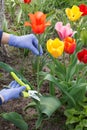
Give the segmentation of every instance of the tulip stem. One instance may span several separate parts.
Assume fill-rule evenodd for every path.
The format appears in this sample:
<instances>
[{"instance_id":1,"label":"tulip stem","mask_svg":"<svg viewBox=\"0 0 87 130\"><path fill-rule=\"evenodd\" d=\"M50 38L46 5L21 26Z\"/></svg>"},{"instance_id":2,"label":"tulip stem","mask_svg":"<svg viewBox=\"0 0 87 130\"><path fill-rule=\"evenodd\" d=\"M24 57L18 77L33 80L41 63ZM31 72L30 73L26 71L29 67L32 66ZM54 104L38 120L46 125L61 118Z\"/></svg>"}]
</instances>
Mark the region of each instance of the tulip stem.
<instances>
[{"instance_id":1,"label":"tulip stem","mask_svg":"<svg viewBox=\"0 0 87 130\"><path fill-rule=\"evenodd\" d=\"M40 56L38 56L37 59L37 90L39 93L39 69L40 65L39 67L40 63Z\"/></svg>"},{"instance_id":2,"label":"tulip stem","mask_svg":"<svg viewBox=\"0 0 87 130\"><path fill-rule=\"evenodd\" d=\"M63 53L63 59L65 68L66 67L65 58L65 53Z\"/></svg>"},{"instance_id":3,"label":"tulip stem","mask_svg":"<svg viewBox=\"0 0 87 130\"><path fill-rule=\"evenodd\" d=\"M39 79L40 81L39 77L40 65L40 56L37 56L37 90L39 94ZM38 40L39 42L38 47L39 52L40 50L40 35L38 35Z\"/></svg>"}]
</instances>

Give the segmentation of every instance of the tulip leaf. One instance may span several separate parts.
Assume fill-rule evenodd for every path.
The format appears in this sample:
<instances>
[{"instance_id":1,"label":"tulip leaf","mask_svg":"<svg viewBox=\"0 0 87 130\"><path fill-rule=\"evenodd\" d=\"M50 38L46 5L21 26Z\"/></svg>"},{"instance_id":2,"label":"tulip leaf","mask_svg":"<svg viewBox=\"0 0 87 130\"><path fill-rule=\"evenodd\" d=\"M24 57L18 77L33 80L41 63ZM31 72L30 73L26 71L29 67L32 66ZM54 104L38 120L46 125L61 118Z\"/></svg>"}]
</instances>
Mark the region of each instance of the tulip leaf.
<instances>
[{"instance_id":1,"label":"tulip leaf","mask_svg":"<svg viewBox=\"0 0 87 130\"><path fill-rule=\"evenodd\" d=\"M68 93L74 97L72 98L74 98L76 99L74 100L79 102L83 100L85 96L86 90L86 88L87 84L85 83L81 83L79 84L74 87L72 87L71 91Z\"/></svg>"},{"instance_id":2,"label":"tulip leaf","mask_svg":"<svg viewBox=\"0 0 87 130\"><path fill-rule=\"evenodd\" d=\"M10 72L14 70L11 66L3 62L0 62L0 68L2 68L8 72Z\"/></svg>"},{"instance_id":3,"label":"tulip leaf","mask_svg":"<svg viewBox=\"0 0 87 130\"><path fill-rule=\"evenodd\" d=\"M45 117L41 115L43 114L40 114L37 121L36 122L36 129L40 127L42 122L44 118Z\"/></svg>"},{"instance_id":4,"label":"tulip leaf","mask_svg":"<svg viewBox=\"0 0 87 130\"><path fill-rule=\"evenodd\" d=\"M21 129L19 130L28 130L28 125L27 124L23 119L21 115L15 112L8 112L10 113L6 113L2 114L2 117L6 120L11 122L16 126L19 128Z\"/></svg>"},{"instance_id":5,"label":"tulip leaf","mask_svg":"<svg viewBox=\"0 0 87 130\"><path fill-rule=\"evenodd\" d=\"M17 22L19 23L21 19L22 14L22 10L21 8L17 16Z\"/></svg>"},{"instance_id":6,"label":"tulip leaf","mask_svg":"<svg viewBox=\"0 0 87 130\"><path fill-rule=\"evenodd\" d=\"M71 78L75 77L72 75L76 74L77 69L78 71L77 64L77 58L74 53L71 57L70 65L67 67L66 72L66 81L71 80Z\"/></svg>"},{"instance_id":7,"label":"tulip leaf","mask_svg":"<svg viewBox=\"0 0 87 130\"><path fill-rule=\"evenodd\" d=\"M55 97L51 96L41 96L40 101L40 107L41 113L46 114L49 118L53 113L54 112L61 106L61 102Z\"/></svg>"},{"instance_id":8,"label":"tulip leaf","mask_svg":"<svg viewBox=\"0 0 87 130\"><path fill-rule=\"evenodd\" d=\"M32 107L30 108L35 108L36 107L36 103L34 102L32 102L28 104L24 109L25 111L29 108Z\"/></svg>"},{"instance_id":9,"label":"tulip leaf","mask_svg":"<svg viewBox=\"0 0 87 130\"><path fill-rule=\"evenodd\" d=\"M70 99L73 105L76 105L76 103L74 99L67 91L64 87L62 83L61 85L58 80L59 79L57 79L53 76L51 74L47 74L44 78L45 79L41 80L40 84L43 84L41 83L45 80L47 80L54 83L59 90L62 90L60 91L68 97L68 101Z\"/></svg>"},{"instance_id":10,"label":"tulip leaf","mask_svg":"<svg viewBox=\"0 0 87 130\"><path fill-rule=\"evenodd\" d=\"M49 54L50 58L52 59L56 66L55 69L61 74L65 77L66 71L66 69L64 65L59 61L54 58Z\"/></svg>"},{"instance_id":11,"label":"tulip leaf","mask_svg":"<svg viewBox=\"0 0 87 130\"><path fill-rule=\"evenodd\" d=\"M41 124L41 123L45 118L45 120L49 118L61 105L61 103L56 97L52 96L41 96L40 99L39 105L37 103L37 109L39 107L39 116L37 121L36 122L36 128L39 128Z\"/></svg>"}]
</instances>

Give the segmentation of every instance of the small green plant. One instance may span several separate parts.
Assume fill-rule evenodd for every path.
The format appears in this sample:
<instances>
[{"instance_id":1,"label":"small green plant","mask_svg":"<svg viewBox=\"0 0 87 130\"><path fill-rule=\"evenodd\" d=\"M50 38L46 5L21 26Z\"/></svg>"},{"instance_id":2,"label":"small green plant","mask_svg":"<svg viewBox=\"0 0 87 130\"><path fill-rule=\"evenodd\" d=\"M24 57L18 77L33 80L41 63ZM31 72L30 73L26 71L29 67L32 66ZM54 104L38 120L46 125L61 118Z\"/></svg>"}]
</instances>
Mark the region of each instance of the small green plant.
<instances>
[{"instance_id":1,"label":"small green plant","mask_svg":"<svg viewBox=\"0 0 87 130\"><path fill-rule=\"evenodd\" d=\"M66 126L69 128L67 129L71 128L73 130L84 130L82 129L86 130L87 128L87 106L86 102L82 104L81 105L78 109L73 108L69 109L66 109L64 113L67 118L66 122Z\"/></svg>"}]
</instances>

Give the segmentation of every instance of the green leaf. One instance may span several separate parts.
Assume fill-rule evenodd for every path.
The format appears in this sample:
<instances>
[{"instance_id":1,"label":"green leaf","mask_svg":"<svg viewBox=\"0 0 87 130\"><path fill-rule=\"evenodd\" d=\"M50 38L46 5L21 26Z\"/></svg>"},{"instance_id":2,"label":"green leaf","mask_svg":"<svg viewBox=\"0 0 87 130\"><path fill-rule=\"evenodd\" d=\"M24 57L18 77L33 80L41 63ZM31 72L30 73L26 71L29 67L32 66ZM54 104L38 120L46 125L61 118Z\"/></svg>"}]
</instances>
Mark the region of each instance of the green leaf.
<instances>
[{"instance_id":1,"label":"green leaf","mask_svg":"<svg viewBox=\"0 0 87 130\"><path fill-rule=\"evenodd\" d=\"M11 66L3 62L0 62L0 68L2 68L8 72L10 72L14 70Z\"/></svg>"},{"instance_id":2,"label":"green leaf","mask_svg":"<svg viewBox=\"0 0 87 130\"><path fill-rule=\"evenodd\" d=\"M24 49L24 57L28 56L29 50L30 49Z\"/></svg>"},{"instance_id":3,"label":"green leaf","mask_svg":"<svg viewBox=\"0 0 87 130\"><path fill-rule=\"evenodd\" d=\"M30 107L35 108L36 107L36 103L34 102L29 103L24 109L25 110L26 110Z\"/></svg>"},{"instance_id":4,"label":"green leaf","mask_svg":"<svg viewBox=\"0 0 87 130\"><path fill-rule=\"evenodd\" d=\"M79 122L81 119L79 118L80 114L80 112L73 108L71 109L67 109L64 111L64 115L67 117L66 124L71 124Z\"/></svg>"},{"instance_id":5,"label":"green leaf","mask_svg":"<svg viewBox=\"0 0 87 130\"><path fill-rule=\"evenodd\" d=\"M75 97L75 101L79 101L77 102L83 101L84 97L85 97L86 89L87 84L85 83L81 83L79 84L75 85L77 86L72 87L71 91L69 93L74 99Z\"/></svg>"},{"instance_id":6,"label":"green leaf","mask_svg":"<svg viewBox=\"0 0 87 130\"><path fill-rule=\"evenodd\" d=\"M80 125L87 128L87 119L83 119L80 123Z\"/></svg>"},{"instance_id":7,"label":"green leaf","mask_svg":"<svg viewBox=\"0 0 87 130\"><path fill-rule=\"evenodd\" d=\"M73 79L73 75L76 74L77 68L77 57L74 55L76 54L72 55L70 63L71 64L67 67L66 72L66 81L71 80L72 77Z\"/></svg>"},{"instance_id":8,"label":"green leaf","mask_svg":"<svg viewBox=\"0 0 87 130\"><path fill-rule=\"evenodd\" d=\"M7 32L8 30L8 22L4 14L4 18L2 24L3 31Z\"/></svg>"},{"instance_id":9,"label":"green leaf","mask_svg":"<svg viewBox=\"0 0 87 130\"><path fill-rule=\"evenodd\" d=\"M54 112L61 106L61 102L55 97L51 96L41 96L40 101L40 107L41 113L46 114L49 118L53 113Z\"/></svg>"},{"instance_id":10,"label":"green leaf","mask_svg":"<svg viewBox=\"0 0 87 130\"><path fill-rule=\"evenodd\" d=\"M67 72L66 77L66 81L72 80L70 79L74 77L73 75L76 74L77 66L75 65L76 66L71 66L67 67L67 71L65 72Z\"/></svg>"},{"instance_id":11,"label":"green leaf","mask_svg":"<svg viewBox=\"0 0 87 130\"><path fill-rule=\"evenodd\" d=\"M19 23L21 19L22 14L22 10L21 8L17 16L17 23Z\"/></svg>"},{"instance_id":12,"label":"green leaf","mask_svg":"<svg viewBox=\"0 0 87 130\"><path fill-rule=\"evenodd\" d=\"M13 123L13 124L19 128L21 129L19 130L28 130L28 125L27 124L23 119L21 115L15 112L9 112L11 113L6 113L2 114L2 117L7 120Z\"/></svg>"},{"instance_id":13,"label":"green leaf","mask_svg":"<svg viewBox=\"0 0 87 130\"><path fill-rule=\"evenodd\" d=\"M83 45L87 46L87 30L85 29L83 29L80 34L80 35Z\"/></svg>"},{"instance_id":14,"label":"green leaf","mask_svg":"<svg viewBox=\"0 0 87 130\"><path fill-rule=\"evenodd\" d=\"M57 86L59 90L62 90L60 91L68 97L68 101L69 99L73 105L76 105L76 103L74 99L67 91L64 87L62 83L61 85L58 80L53 76L51 74L47 74L44 78L44 79L40 81L40 83L41 85L43 81L46 80L53 82L56 86L56 88Z\"/></svg>"},{"instance_id":15,"label":"green leaf","mask_svg":"<svg viewBox=\"0 0 87 130\"><path fill-rule=\"evenodd\" d=\"M74 130L83 130L83 126L82 126L79 124L78 126L77 124ZM84 128L84 130L85 130L85 129Z\"/></svg>"},{"instance_id":16,"label":"green leaf","mask_svg":"<svg viewBox=\"0 0 87 130\"><path fill-rule=\"evenodd\" d=\"M66 122L66 124L71 124L79 122L81 120L77 117L72 116L68 118Z\"/></svg>"},{"instance_id":17,"label":"green leaf","mask_svg":"<svg viewBox=\"0 0 87 130\"><path fill-rule=\"evenodd\" d=\"M40 114L37 121L36 122L36 129L40 127L42 120L43 122L44 116L41 114Z\"/></svg>"},{"instance_id":18,"label":"green leaf","mask_svg":"<svg viewBox=\"0 0 87 130\"><path fill-rule=\"evenodd\" d=\"M49 54L51 59L52 59L55 65L56 65L55 70L57 71L61 74L63 74L61 75L65 78L66 73L66 69L64 65L58 60L53 57Z\"/></svg>"}]
</instances>

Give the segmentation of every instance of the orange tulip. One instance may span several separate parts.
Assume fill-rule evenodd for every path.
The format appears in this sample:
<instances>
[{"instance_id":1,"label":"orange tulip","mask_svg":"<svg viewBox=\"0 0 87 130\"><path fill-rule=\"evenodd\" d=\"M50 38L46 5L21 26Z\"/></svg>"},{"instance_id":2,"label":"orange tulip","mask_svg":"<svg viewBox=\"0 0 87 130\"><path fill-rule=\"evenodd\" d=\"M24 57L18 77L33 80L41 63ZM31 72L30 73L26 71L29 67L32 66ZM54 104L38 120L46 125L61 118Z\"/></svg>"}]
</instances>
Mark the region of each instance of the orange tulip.
<instances>
[{"instance_id":1,"label":"orange tulip","mask_svg":"<svg viewBox=\"0 0 87 130\"><path fill-rule=\"evenodd\" d=\"M25 24L25 26L29 26L33 29L31 30L36 34L42 34L45 30L46 27L50 25L50 24L49 20L47 23L46 20L46 14L45 14L41 12L37 12L34 14L29 14L30 20L32 22L25 22L24 26Z\"/></svg>"},{"instance_id":2,"label":"orange tulip","mask_svg":"<svg viewBox=\"0 0 87 130\"><path fill-rule=\"evenodd\" d=\"M69 54L75 53L74 52L76 48L76 43L75 39L74 39L70 37L66 37L64 40L64 51Z\"/></svg>"}]
</instances>

